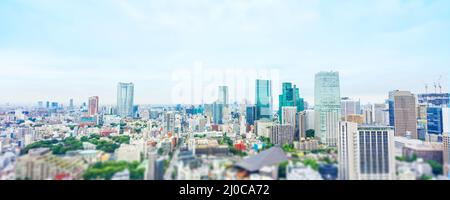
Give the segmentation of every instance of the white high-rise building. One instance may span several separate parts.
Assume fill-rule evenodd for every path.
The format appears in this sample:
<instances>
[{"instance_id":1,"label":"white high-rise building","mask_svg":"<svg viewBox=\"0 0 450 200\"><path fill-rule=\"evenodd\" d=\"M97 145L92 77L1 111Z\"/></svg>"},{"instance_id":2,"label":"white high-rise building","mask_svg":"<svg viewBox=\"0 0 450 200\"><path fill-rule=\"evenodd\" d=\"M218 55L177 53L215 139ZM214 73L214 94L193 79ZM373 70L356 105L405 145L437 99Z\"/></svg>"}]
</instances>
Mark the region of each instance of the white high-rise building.
<instances>
[{"instance_id":1,"label":"white high-rise building","mask_svg":"<svg viewBox=\"0 0 450 200\"><path fill-rule=\"evenodd\" d=\"M132 83L118 83L117 92L117 114L122 117L132 117L133 115L133 111L134 91L134 84Z\"/></svg>"},{"instance_id":2,"label":"white high-rise building","mask_svg":"<svg viewBox=\"0 0 450 200\"><path fill-rule=\"evenodd\" d=\"M358 134L358 124L351 122L340 122L339 125L338 149L338 158L339 168L338 166L339 171L338 175L340 180L357 180L357 162L356 164L358 154L357 150L358 142L357 138Z\"/></svg>"},{"instance_id":3,"label":"white high-rise building","mask_svg":"<svg viewBox=\"0 0 450 200\"><path fill-rule=\"evenodd\" d=\"M339 145L338 144L339 174L340 179L349 180L394 180L396 172L395 169L395 155L394 132L393 127L379 126L364 126L358 127L357 124L349 122L340 122Z\"/></svg>"},{"instance_id":4,"label":"white high-rise building","mask_svg":"<svg viewBox=\"0 0 450 200\"><path fill-rule=\"evenodd\" d=\"M324 144L330 146L337 146L337 135L338 123L341 117L341 106L340 89L339 72L318 72L315 77L315 103L314 107L315 113L315 134L320 140Z\"/></svg>"}]
</instances>

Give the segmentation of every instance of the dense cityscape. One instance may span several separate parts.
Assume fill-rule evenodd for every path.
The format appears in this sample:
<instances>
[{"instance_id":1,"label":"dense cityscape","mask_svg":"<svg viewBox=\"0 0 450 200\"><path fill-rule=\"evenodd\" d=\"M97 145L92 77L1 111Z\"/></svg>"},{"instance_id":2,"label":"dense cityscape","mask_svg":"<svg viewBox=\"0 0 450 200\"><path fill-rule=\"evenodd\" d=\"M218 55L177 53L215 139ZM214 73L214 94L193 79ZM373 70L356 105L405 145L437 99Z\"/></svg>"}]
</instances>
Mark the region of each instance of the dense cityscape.
<instances>
[{"instance_id":1,"label":"dense cityscape","mask_svg":"<svg viewBox=\"0 0 450 200\"><path fill-rule=\"evenodd\" d=\"M302 91L292 82L285 82L274 86L272 80L255 79L255 97L246 97L254 101L230 102L228 85L217 86L217 101L194 105L136 105L135 100L134 83L117 82L117 91L111 85L111 92L117 95L117 105L102 104L102 97L92 96L84 102L76 102L68 96L67 102L55 102L50 99L40 101L31 106L8 104L0 106L0 180L7 180L447 180L449 176L449 136L450 130L449 93L443 92L440 82L418 94L396 90L386 91L386 101L372 104L362 104L358 96L350 97L341 96L341 90L339 72L319 72L315 75L314 92L314 103L304 100ZM280 94L274 94L274 88L280 88ZM278 107L274 107L274 98L278 98Z\"/></svg>"}]
</instances>

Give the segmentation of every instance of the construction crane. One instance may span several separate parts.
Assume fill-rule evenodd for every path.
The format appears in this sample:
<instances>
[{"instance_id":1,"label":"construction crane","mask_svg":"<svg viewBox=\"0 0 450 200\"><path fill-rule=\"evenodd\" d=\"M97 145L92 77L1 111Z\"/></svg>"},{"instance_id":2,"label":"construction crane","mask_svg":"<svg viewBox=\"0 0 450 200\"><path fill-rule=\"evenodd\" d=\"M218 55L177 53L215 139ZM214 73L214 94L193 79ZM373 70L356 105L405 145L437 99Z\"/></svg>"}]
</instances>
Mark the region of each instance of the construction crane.
<instances>
[{"instance_id":1,"label":"construction crane","mask_svg":"<svg viewBox=\"0 0 450 200\"><path fill-rule=\"evenodd\" d=\"M437 83L435 81L434 84L435 93L437 93Z\"/></svg>"},{"instance_id":2,"label":"construction crane","mask_svg":"<svg viewBox=\"0 0 450 200\"><path fill-rule=\"evenodd\" d=\"M441 86L442 75L440 75L438 81L439 93L442 93L442 84Z\"/></svg>"}]
</instances>

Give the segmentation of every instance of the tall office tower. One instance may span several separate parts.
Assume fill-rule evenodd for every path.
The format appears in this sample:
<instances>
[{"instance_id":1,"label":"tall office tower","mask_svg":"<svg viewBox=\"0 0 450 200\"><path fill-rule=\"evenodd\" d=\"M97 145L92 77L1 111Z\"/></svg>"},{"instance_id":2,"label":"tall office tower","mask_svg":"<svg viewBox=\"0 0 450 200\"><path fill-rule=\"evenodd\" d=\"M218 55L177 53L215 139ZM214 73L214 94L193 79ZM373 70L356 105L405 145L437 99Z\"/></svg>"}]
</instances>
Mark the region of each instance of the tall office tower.
<instances>
[{"instance_id":1,"label":"tall office tower","mask_svg":"<svg viewBox=\"0 0 450 200\"><path fill-rule=\"evenodd\" d=\"M169 111L165 113L164 112L163 130L166 134L170 132L170 133L174 133L175 127L175 113L173 111Z\"/></svg>"},{"instance_id":2,"label":"tall office tower","mask_svg":"<svg viewBox=\"0 0 450 200\"><path fill-rule=\"evenodd\" d=\"M296 107L296 112L299 112L304 110L304 99L300 97L299 90L300 89L295 86L297 85L292 85L292 83L283 83L282 86L282 92L279 96L279 107L278 112L279 122L281 123L283 120L282 111L283 107Z\"/></svg>"},{"instance_id":3,"label":"tall office tower","mask_svg":"<svg viewBox=\"0 0 450 200\"><path fill-rule=\"evenodd\" d=\"M389 118L389 126L395 126L395 120L394 103L394 94L397 92L399 92L399 90L393 90L395 91L390 91L389 94L388 102Z\"/></svg>"},{"instance_id":4,"label":"tall office tower","mask_svg":"<svg viewBox=\"0 0 450 200\"><path fill-rule=\"evenodd\" d=\"M99 108L99 97L97 96L92 96L94 97L89 97L88 104L88 114L91 116L98 114Z\"/></svg>"},{"instance_id":5,"label":"tall office tower","mask_svg":"<svg viewBox=\"0 0 450 200\"><path fill-rule=\"evenodd\" d=\"M403 137L407 136L413 139L418 139L417 128L416 100L415 96L409 91L395 91L393 94L394 102L393 106L394 112L394 119L395 135L398 136L403 136Z\"/></svg>"},{"instance_id":6,"label":"tall office tower","mask_svg":"<svg viewBox=\"0 0 450 200\"><path fill-rule=\"evenodd\" d=\"M353 123L341 122L340 125L340 131L338 155L339 161L339 172L343 174L339 175L342 179L359 180L395 180L395 156L394 133L393 127L377 126L362 126L357 128L357 132L355 129L357 125Z\"/></svg>"},{"instance_id":7,"label":"tall office tower","mask_svg":"<svg viewBox=\"0 0 450 200\"><path fill-rule=\"evenodd\" d=\"M306 122L306 128L305 126L306 130L316 129L315 128L315 111L313 110L305 110L306 114L305 112Z\"/></svg>"},{"instance_id":8,"label":"tall office tower","mask_svg":"<svg viewBox=\"0 0 450 200\"><path fill-rule=\"evenodd\" d=\"M271 81L269 80L256 80L256 120L265 119L272 119L272 105L273 101L272 96L272 92Z\"/></svg>"},{"instance_id":9,"label":"tall office tower","mask_svg":"<svg viewBox=\"0 0 450 200\"><path fill-rule=\"evenodd\" d=\"M72 98L69 100L69 108L72 109L74 108L74 102Z\"/></svg>"},{"instance_id":10,"label":"tall office tower","mask_svg":"<svg viewBox=\"0 0 450 200\"><path fill-rule=\"evenodd\" d=\"M341 114L343 119L346 120L348 115L358 115L362 114L361 111L361 105L360 100L355 100L351 99L348 97L345 97L341 98Z\"/></svg>"},{"instance_id":11,"label":"tall office tower","mask_svg":"<svg viewBox=\"0 0 450 200\"><path fill-rule=\"evenodd\" d=\"M374 115L373 109L373 105L371 104L366 104L368 105L364 105L363 109L364 123L368 125L370 125L374 123L373 115Z\"/></svg>"},{"instance_id":12,"label":"tall office tower","mask_svg":"<svg viewBox=\"0 0 450 200\"><path fill-rule=\"evenodd\" d=\"M359 152L357 151L358 143L357 136L358 138L358 126L356 123L341 121L343 122L339 122L339 126L338 149L338 161L339 165L338 168L339 172L338 175L340 180L356 180L357 174L357 156Z\"/></svg>"},{"instance_id":13,"label":"tall office tower","mask_svg":"<svg viewBox=\"0 0 450 200\"><path fill-rule=\"evenodd\" d=\"M134 84L132 83L118 83L117 92L117 114L122 117L132 117L133 115L133 111L134 91Z\"/></svg>"},{"instance_id":14,"label":"tall office tower","mask_svg":"<svg viewBox=\"0 0 450 200\"><path fill-rule=\"evenodd\" d=\"M50 108L50 102L48 101L46 101L46 107L47 109Z\"/></svg>"},{"instance_id":15,"label":"tall office tower","mask_svg":"<svg viewBox=\"0 0 450 200\"><path fill-rule=\"evenodd\" d=\"M443 128L443 115L445 115L444 111L442 107L428 107L427 110L427 130L428 134L430 134L434 135L437 140L437 142L441 142L442 140L442 135L444 131Z\"/></svg>"},{"instance_id":16,"label":"tall office tower","mask_svg":"<svg viewBox=\"0 0 450 200\"><path fill-rule=\"evenodd\" d=\"M302 111L297 113L297 118L298 136L301 141L301 138L306 138L307 122L307 113L306 111Z\"/></svg>"},{"instance_id":17,"label":"tall office tower","mask_svg":"<svg viewBox=\"0 0 450 200\"><path fill-rule=\"evenodd\" d=\"M246 109L246 116L247 124L252 125L254 125L256 120L256 106L252 105L253 106L247 106Z\"/></svg>"},{"instance_id":18,"label":"tall office tower","mask_svg":"<svg viewBox=\"0 0 450 200\"><path fill-rule=\"evenodd\" d=\"M292 125L294 128L294 139L299 140L298 130L299 130L297 125L298 125L296 118L297 112L297 107L290 106L288 107L282 107L282 116L281 114L283 121L282 119L281 124L286 125Z\"/></svg>"},{"instance_id":19,"label":"tall office tower","mask_svg":"<svg viewBox=\"0 0 450 200\"><path fill-rule=\"evenodd\" d=\"M294 140L294 127L291 125L281 125L277 124L270 127L269 126L268 133L270 140L274 145L281 146L285 144L292 144Z\"/></svg>"},{"instance_id":20,"label":"tall office tower","mask_svg":"<svg viewBox=\"0 0 450 200\"><path fill-rule=\"evenodd\" d=\"M219 102L215 102L213 105L213 120L214 124L223 124L224 112L224 104L222 104Z\"/></svg>"},{"instance_id":21,"label":"tall office tower","mask_svg":"<svg viewBox=\"0 0 450 200\"><path fill-rule=\"evenodd\" d=\"M316 137L320 138L321 142L329 146L336 146L337 139L338 123L340 119L341 111L339 74L338 72L318 72L315 77L315 131Z\"/></svg>"},{"instance_id":22,"label":"tall office tower","mask_svg":"<svg viewBox=\"0 0 450 200\"><path fill-rule=\"evenodd\" d=\"M374 104L374 115L375 117L374 122L376 125L380 125L385 126L389 124L388 108L386 104L380 103L382 104Z\"/></svg>"},{"instance_id":23,"label":"tall office tower","mask_svg":"<svg viewBox=\"0 0 450 200\"><path fill-rule=\"evenodd\" d=\"M220 102L217 102L226 106L229 104L228 87L229 86L219 86L219 97L218 101Z\"/></svg>"}]
</instances>

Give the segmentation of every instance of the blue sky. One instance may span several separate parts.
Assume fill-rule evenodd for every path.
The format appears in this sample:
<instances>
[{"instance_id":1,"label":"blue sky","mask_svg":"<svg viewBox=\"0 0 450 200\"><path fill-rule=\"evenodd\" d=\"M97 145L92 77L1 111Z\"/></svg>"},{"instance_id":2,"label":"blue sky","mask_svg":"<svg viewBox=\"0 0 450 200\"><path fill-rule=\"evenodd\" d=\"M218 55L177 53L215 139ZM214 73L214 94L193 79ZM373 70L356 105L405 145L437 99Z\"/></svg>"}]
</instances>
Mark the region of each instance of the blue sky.
<instances>
[{"instance_id":1,"label":"blue sky","mask_svg":"<svg viewBox=\"0 0 450 200\"><path fill-rule=\"evenodd\" d=\"M136 103L166 103L170 101L173 84L171 77L174 70L181 68L190 69L197 61L210 68L244 68L257 69L262 68L279 69L282 81L291 81L299 86L302 94L311 103L314 95L314 74L319 71L339 71L341 75L341 95L360 99L364 102L381 102L392 89L410 90L414 92L423 92L425 83L431 84L442 76L443 87L447 91L450 63L450 1L446 0L216 0L82 0L1 0L0 5L0 68L2 76L0 80L0 103L33 103L39 100L59 101L65 103L72 97L78 102L86 101L89 96L98 95L103 103L115 103L117 81L135 82Z\"/></svg>"}]
</instances>

